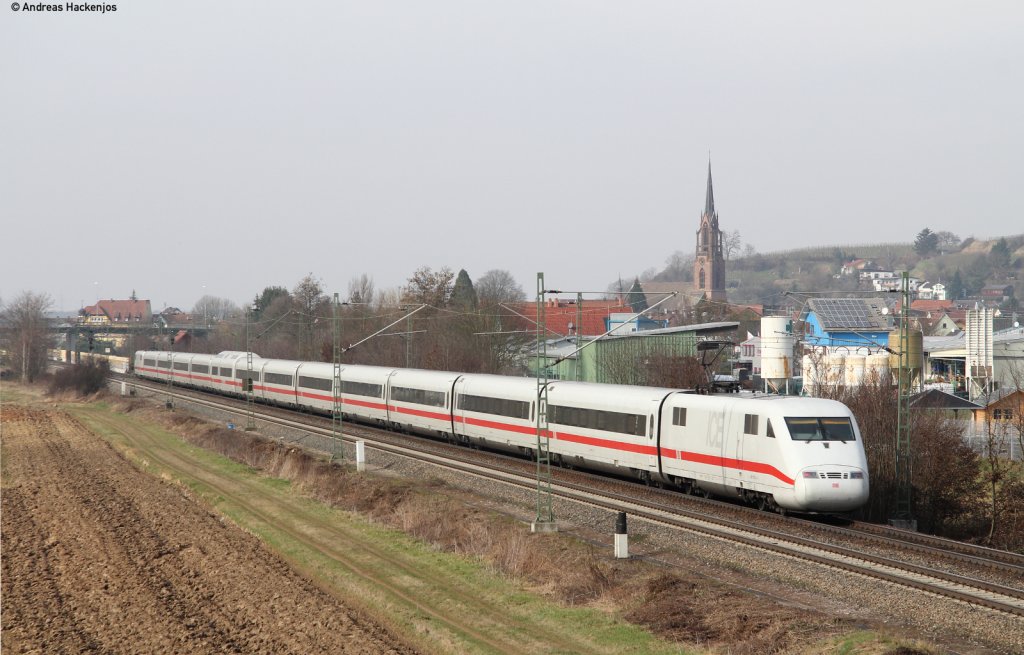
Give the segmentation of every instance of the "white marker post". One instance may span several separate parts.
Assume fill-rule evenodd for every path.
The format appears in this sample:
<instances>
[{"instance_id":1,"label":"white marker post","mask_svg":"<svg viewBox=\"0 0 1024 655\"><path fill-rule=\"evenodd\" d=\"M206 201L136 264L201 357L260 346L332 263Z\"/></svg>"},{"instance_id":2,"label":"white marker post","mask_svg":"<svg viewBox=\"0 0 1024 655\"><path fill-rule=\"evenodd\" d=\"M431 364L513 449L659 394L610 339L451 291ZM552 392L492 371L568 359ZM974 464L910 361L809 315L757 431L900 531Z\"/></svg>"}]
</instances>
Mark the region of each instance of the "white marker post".
<instances>
[{"instance_id":1,"label":"white marker post","mask_svg":"<svg viewBox=\"0 0 1024 655\"><path fill-rule=\"evenodd\" d=\"M356 446L356 459L357 471L362 472L365 470L366 463L365 462L365 441L361 440L357 440L355 444Z\"/></svg>"},{"instance_id":2,"label":"white marker post","mask_svg":"<svg viewBox=\"0 0 1024 655\"><path fill-rule=\"evenodd\" d=\"M625 512L620 512L617 518L614 539L614 556L618 559L625 559L629 558L628 547L627 520Z\"/></svg>"}]
</instances>

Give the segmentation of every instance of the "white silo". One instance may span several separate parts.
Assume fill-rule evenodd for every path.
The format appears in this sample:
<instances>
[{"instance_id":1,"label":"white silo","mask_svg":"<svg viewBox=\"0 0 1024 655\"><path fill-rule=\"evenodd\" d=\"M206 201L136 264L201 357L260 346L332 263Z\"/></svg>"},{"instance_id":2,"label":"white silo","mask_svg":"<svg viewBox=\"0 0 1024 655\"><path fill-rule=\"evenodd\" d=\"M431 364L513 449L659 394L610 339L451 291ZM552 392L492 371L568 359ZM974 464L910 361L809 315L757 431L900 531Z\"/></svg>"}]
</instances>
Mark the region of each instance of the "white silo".
<instances>
[{"instance_id":1,"label":"white silo","mask_svg":"<svg viewBox=\"0 0 1024 655\"><path fill-rule=\"evenodd\" d=\"M822 352L817 352L803 356L801 360L802 365L803 387L805 394L813 396L818 388L828 385L828 368L827 355Z\"/></svg>"},{"instance_id":2,"label":"white silo","mask_svg":"<svg viewBox=\"0 0 1024 655\"><path fill-rule=\"evenodd\" d=\"M845 378L845 362L847 355L846 351L839 352L833 351L827 355L825 363L826 367L825 373L822 377L821 382L830 386L838 386L844 384Z\"/></svg>"},{"instance_id":3,"label":"white silo","mask_svg":"<svg viewBox=\"0 0 1024 655\"><path fill-rule=\"evenodd\" d=\"M866 356L857 354L852 354L845 357L844 370L844 382L846 386L859 386L863 384L865 373Z\"/></svg>"},{"instance_id":4,"label":"white silo","mask_svg":"<svg viewBox=\"0 0 1024 655\"><path fill-rule=\"evenodd\" d=\"M865 380L869 383L874 384L891 385L892 383L889 356L887 352L878 352L868 356L865 369Z\"/></svg>"},{"instance_id":5,"label":"white silo","mask_svg":"<svg viewBox=\"0 0 1024 655\"><path fill-rule=\"evenodd\" d=\"M785 317L761 317L761 376L765 383L776 391L788 384L788 380L793 376L794 362L794 347L795 339L793 334L792 319Z\"/></svg>"}]
</instances>

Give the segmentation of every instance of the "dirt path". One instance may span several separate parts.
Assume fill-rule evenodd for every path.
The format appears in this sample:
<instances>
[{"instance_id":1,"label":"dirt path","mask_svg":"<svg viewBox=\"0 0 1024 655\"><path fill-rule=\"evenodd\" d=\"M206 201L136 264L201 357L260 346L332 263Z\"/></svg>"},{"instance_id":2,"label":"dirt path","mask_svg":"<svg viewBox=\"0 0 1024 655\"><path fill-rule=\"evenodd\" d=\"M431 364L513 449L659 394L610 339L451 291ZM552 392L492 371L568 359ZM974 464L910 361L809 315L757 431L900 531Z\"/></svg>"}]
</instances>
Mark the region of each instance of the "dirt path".
<instances>
[{"instance_id":1,"label":"dirt path","mask_svg":"<svg viewBox=\"0 0 1024 655\"><path fill-rule=\"evenodd\" d=\"M2 568L2 646L5 653L111 652L154 653L413 653L382 627L307 581L253 538L190 500L179 487L163 483L137 470L106 443L64 412L5 405L3 409Z\"/></svg>"}]
</instances>

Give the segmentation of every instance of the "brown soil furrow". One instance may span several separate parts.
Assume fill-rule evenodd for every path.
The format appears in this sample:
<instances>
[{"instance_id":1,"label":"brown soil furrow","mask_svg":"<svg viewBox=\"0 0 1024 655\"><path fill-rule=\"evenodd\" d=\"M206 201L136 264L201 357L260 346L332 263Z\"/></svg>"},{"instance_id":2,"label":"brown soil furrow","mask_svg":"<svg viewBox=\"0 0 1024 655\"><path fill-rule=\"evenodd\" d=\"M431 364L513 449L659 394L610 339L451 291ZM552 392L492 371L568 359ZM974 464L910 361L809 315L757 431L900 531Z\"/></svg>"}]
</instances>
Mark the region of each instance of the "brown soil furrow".
<instances>
[{"instance_id":1,"label":"brown soil furrow","mask_svg":"<svg viewBox=\"0 0 1024 655\"><path fill-rule=\"evenodd\" d=\"M354 653L409 652L382 628L364 620L294 572L287 565L263 549L256 539L224 523L186 498L180 490L137 471L109 446L67 415L56 411L9 411L5 408L3 523L3 647L6 652L229 652L274 653L343 652Z\"/></svg>"},{"instance_id":2,"label":"brown soil furrow","mask_svg":"<svg viewBox=\"0 0 1024 655\"><path fill-rule=\"evenodd\" d=\"M306 526L315 526L315 530L296 530L263 509L281 503L281 498L267 496L261 486L234 480L225 480L213 475L195 463L157 446L150 435L141 430L131 434L131 440L141 456L201 482L216 493L229 498L255 518L287 534L293 539L343 565L354 574L372 581L375 586L385 589L439 625L446 624L495 652L528 653L543 647L572 652L577 645L542 625L523 625L520 639L516 642L494 640L487 635L486 627L491 617L502 617L497 623L511 621L508 608L493 605L471 590L452 588L450 581L437 571L410 569L405 561L388 557L378 550L373 557L389 561L394 576L417 581L420 589L432 587L445 590L446 603L442 606L427 606L392 580L374 576L361 567L357 554L373 547L339 525L326 524L307 510L305 503L298 499L288 505L289 516ZM120 430L119 425L109 417L97 413L88 417L111 430Z\"/></svg>"}]
</instances>

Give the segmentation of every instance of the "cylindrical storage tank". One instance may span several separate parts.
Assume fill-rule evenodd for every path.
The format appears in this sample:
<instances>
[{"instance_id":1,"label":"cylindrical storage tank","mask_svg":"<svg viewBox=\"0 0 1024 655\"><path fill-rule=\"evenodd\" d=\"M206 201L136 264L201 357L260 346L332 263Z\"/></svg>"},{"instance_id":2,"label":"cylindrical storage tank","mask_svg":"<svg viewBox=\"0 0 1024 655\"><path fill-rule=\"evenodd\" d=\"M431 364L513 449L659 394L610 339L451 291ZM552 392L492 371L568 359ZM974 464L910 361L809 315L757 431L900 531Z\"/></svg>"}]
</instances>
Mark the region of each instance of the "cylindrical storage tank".
<instances>
[{"instance_id":1,"label":"cylindrical storage tank","mask_svg":"<svg viewBox=\"0 0 1024 655\"><path fill-rule=\"evenodd\" d=\"M845 365L846 355L843 353L833 353L828 355L826 360L827 364L826 372L821 382L831 385L840 385L844 383L845 375Z\"/></svg>"},{"instance_id":2,"label":"cylindrical storage tank","mask_svg":"<svg viewBox=\"0 0 1024 655\"><path fill-rule=\"evenodd\" d=\"M803 384L803 388L808 395L813 395L814 390L818 380L819 372L812 358L808 355L804 355L801 360L802 366Z\"/></svg>"},{"instance_id":3,"label":"cylindrical storage tank","mask_svg":"<svg viewBox=\"0 0 1024 655\"><path fill-rule=\"evenodd\" d=\"M761 322L761 378L767 380L785 380L793 376L794 338L792 328L792 319L785 317L762 317Z\"/></svg>"},{"instance_id":4,"label":"cylindrical storage tank","mask_svg":"<svg viewBox=\"0 0 1024 655\"><path fill-rule=\"evenodd\" d=\"M870 383L888 385L892 383L890 368L889 355L883 352L879 352L868 356L865 369L865 379Z\"/></svg>"},{"instance_id":5,"label":"cylindrical storage tank","mask_svg":"<svg viewBox=\"0 0 1024 655\"><path fill-rule=\"evenodd\" d=\"M923 334L921 330L912 329L908 331L909 341L905 348L901 342L898 328L889 334L888 344L892 352L889 357L890 368L894 370L898 369L900 365L900 358L899 353L906 351L908 357L907 364L911 371L916 371L918 375L923 367Z\"/></svg>"},{"instance_id":6,"label":"cylindrical storage tank","mask_svg":"<svg viewBox=\"0 0 1024 655\"><path fill-rule=\"evenodd\" d=\"M858 386L862 385L864 379L866 358L864 355L850 355L845 358L844 373L844 382L846 386Z\"/></svg>"}]
</instances>

